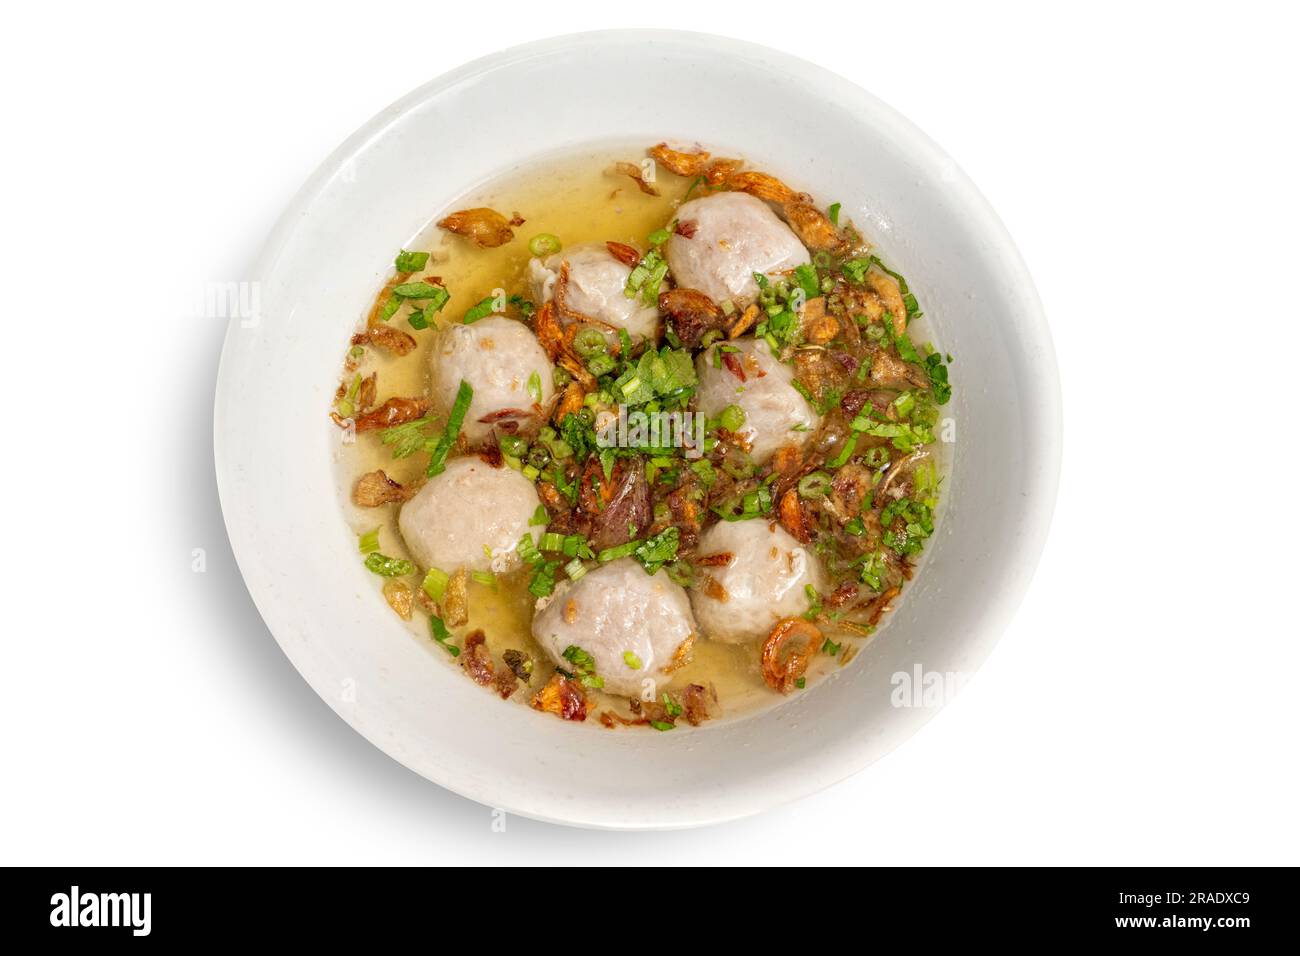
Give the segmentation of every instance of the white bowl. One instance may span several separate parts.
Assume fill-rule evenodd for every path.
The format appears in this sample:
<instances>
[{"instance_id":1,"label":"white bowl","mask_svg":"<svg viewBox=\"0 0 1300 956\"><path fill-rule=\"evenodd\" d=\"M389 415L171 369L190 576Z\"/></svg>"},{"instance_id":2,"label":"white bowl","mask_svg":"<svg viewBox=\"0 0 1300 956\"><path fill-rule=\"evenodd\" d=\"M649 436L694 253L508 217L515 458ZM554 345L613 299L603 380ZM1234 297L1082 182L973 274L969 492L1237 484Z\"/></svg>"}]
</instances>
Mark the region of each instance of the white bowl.
<instances>
[{"instance_id":1,"label":"white bowl","mask_svg":"<svg viewBox=\"0 0 1300 956\"><path fill-rule=\"evenodd\" d=\"M654 828L700 825L737 818L817 791L863 768L909 737L935 710L890 704L895 673L970 674L985 657L1012 615L1035 569L1053 509L1060 459L1059 387L1051 338L1032 283L1003 226L975 188L940 149L898 114L860 89L816 66L758 46L706 35L651 30L570 35L508 50L450 72L383 111L339 148L301 189L268 241L256 276L257 314L232 321L222 356L215 413L215 449L221 500L232 545L252 597L285 653L322 698L373 744L430 780L480 802L532 817L591 827ZM837 200L914 286L940 345L953 354L955 443L942 520L923 569L890 624L847 668L776 708L714 726L663 734L610 732L503 704L420 646L391 613L355 554L355 539L342 518L332 464L340 434L326 419L344 342L382 283L394 252L461 193L531 157L601 139L652 144L664 137L733 150L826 201Z\"/></svg>"}]
</instances>

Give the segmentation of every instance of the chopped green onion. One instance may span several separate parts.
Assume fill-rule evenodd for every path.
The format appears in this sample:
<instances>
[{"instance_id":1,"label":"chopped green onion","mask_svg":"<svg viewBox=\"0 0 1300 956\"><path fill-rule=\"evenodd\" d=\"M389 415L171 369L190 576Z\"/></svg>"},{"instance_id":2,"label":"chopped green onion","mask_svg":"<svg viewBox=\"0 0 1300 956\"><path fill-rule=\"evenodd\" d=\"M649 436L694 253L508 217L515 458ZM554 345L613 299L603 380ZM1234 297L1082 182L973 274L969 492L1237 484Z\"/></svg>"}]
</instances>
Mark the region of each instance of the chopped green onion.
<instances>
[{"instance_id":1,"label":"chopped green onion","mask_svg":"<svg viewBox=\"0 0 1300 956\"><path fill-rule=\"evenodd\" d=\"M546 597L553 593L556 584L555 577L555 572L559 565L559 561L541 563L536 566L528 587L529 592L538 597Z\"/></svg>"},{"instance_id":2,"label":"chopped green onion","mask_svg":"<svg viewBox=\"0 0 1300 956\"><path fill-rule=\"evenodd\" d=\"M889 463L890 457L888 450L880 445L867 451L864 456L864 460L867 465L872 468L879 468Z\"/></svg>"},{"instance_id":3,"label":"chopped green onion","mask_svg":"<svg viewBox=\"0 0 1300 956\"><path fill-rule=\"evenodd\" d=\"M447 291L438 285L423 281L399 284L392 290L394 295L404 299L422 300L437 298L440 293L447 296Z\"/></svg>"},{"instance_id":4,"label":"chopped green onion","mask_svg":"<svg viewBox=\"0 0 1300 956\"><path fill-rule=\"evenodd\" d=\"M534 402L540 404L542 400L542 389L540 377L538 372L534 370L530 375L527 382L528 391Z\"/></svg>"},{"instance_id":5,"label":"chopped green onion","mask_svg":"<svg viewBox=\"0 0 1300 956\"><path fill-rule=\"evenodd\" d=\"M406 273L412 273L420 271L426 267L430 254L426 252L413 252L401 249L395 260L395 271Z\"/></svg>"},{"instance_id":6,"label":"chopped green onion","mask_svg":"<svg viewBox=\"0 0 1300 956\"><path fill-rule=\"evenodd\" d=\"M428 477L434 477L444 471L447 457L458 436L473 397L473 388L463 379L459 386L456 398L449 415L447 427L437 443L426 471Z\"/></svg>"},{"instance_id":7,"label":"chopped green onion","mask_svg":"<svg viewBox=\"0 0 1300 956\"><path fill-rule=\"evenodd\" d=\"M596 675L594 657L577 645L569 645L562 654L563 658L572 664L574 673L583 685L590 688L599 689L604 686L604 680Z\"/></svg>"},{"instance_id":8,"label":"chopped green onion","mask_svg":"<svg viewBox=\"0 0 1300 956\"><path fill-rule=\"evenodd\" d=\"M716 480L716 472L711 462L708 459L702 458L691 463L691 469L706 487L711 486Z\"/></svg>"},{"instance_id":9,"label":"chopped green onion","mask_svg":"<svg viewBox=\"0 0 1300 956\"><path fill-rule=\"evenodd\" d=\"M532 256L540 257L547 256L560 251L561 247L560 239L556 235L549 233L540 233L532 238L527 245Z\"/></svg>"},{"instance_id":10,"label":"chopped green onion","mask_svg":"<svg viewBox=\"0 0 1300 956\"><path fill-rule=\"evenodd\" d=\"M460 647L450 643L451 635L442 619L435 615L430 615L430 628L433 639L449 653L454 657L458 657L460 653Z\"/></svg>"},{"instance_id":11,"label":"chopped green onion","mask_svg":"<svg viewBox=\"0 0 1300 956\"><path fill-rule=\"evenodd\" d=\"M822 611L822 602L820 594L812 584L807 584L804 589L809 601L809 608L802 616L807 620L814 621Z\"/></svg>"},{"instance_id":12,"label":"chopped green onion","mask_svg":"<svg viewBox=\"0 0 1300 956\"><path fill-rule=\"evenodd\" d=\"M648 574L654 574L666 563L673 560L676 556L680 541L680 532L676 526L670 526L659 533L638 544L632 553Z\"/></svg>"},{"instance_id":13,"label":"chopped green onion","mask_svg":"<svg viewBox=\"0 0 1300 956\"><path fill-rule=\"evenodd\" d=\"M772 506L772 496L769 488L765 483L756 490L729 498L711 509L723 519L731 522L756 518L770 511Z\"/></svg>"},{"instance_id":14,"label":"chopped green onion","mask_svg":"<svg viewBox=\"0 0 1300 956\"><path fill-rule=\"evenodd\" d=\"M571 457L574 453L573 448L568 441L556 436L553 429L543 429L540 440L550 452L552 457L557 460Z\"/></svg>"},{"instance_id":15,"label":"chopped green onion","mask_svg":"<svg viewBox=\"0 0 1300 956\"><path fill-rule=\"evenodd\" d=\"M839 221L839 216L841 208L841 204L837 202L830 205L827 212L829 218L833 226L838 227Z\"/></svg>"},{"instance_id":16,"label":"chopped green onion","mask_svg":"<svg viewBox=\"0 0 1300 956\"><path fill-rule=\"evenodd\" d=\"M463 324L472 324L492 314L494 310L495 301L493 297L489 296L478 302L467 311L463 319Z\"/></svg>"},{"instance_id":17,"label":"chopped green onion","mask_svg":"<svg viewBox=\"0 0 1300 956\"><path fill-rule=\"evenodd\" d=\"M825 497L831 485L831 476L824 471L815 471L803 477L798 484L798 492L801 497L812 500Z\"/></svg>"},{"instance_id":18,"label":"chopped green onion","mask_svg":"<svg viewBox=\"0 0 1300 956\"><path fill-rule=\"evenodd\" d=\"M650 246L657 246L661 245L669 240L671 234L667 229L661 228L649 234L647 241Z\"/></svg>"},{"instance_id":19,"label":"chopped green onion","mask_svg":"<svg viewBox=\"0 0 1300 956\"><path fill-rule=\"evenodd\" d=\"M527 454L529 447L528 441L520 436L501 433L498 437L498 444L503 454L511 457L520 458Z\"/></svg>"},{"instance_id":20,"label":"chopped green onion","mask_svg":"<svg viewBox=\"0 0 1300 956\"><path fill-rule=\"evenodd\" d=\"M694 584L694 567L688 561L679 560L665 566L665 572L672 581L682 587L689 588Z\"/></svg>"},{"instance_id":21,"label":"chopped green onion","mask_svg":"<svg viewBox=\"0 0 1300 956\"><path fill-rule=\"evenodd\" d=\"M622 656L625 666L632 670L639 670L643 668L643 661L633 652L629 650L623 652Z\"/></svg>"},{"instance_id":22,"label":"chopped green onion","mask_svg":"<svg viewBox=\"0 0 1300 956\"><path fill-rule=\"evenodd\" d=\"M526 532L520 539L516 546L516 552L524 562L535 565L544 563L544 558L540 553L531 534Z\"/></svg>"},{"instance_id":23,"label":"chopped green onion","mask_svg":"<svg viewBox=\"0 0 1300 956\"><path fill-rule=\"evenodd\" d=\"M928 427L904 422L873 422L864 414L860 414L850 425L855 432L863 432L874 437L889 438L893 446L901 451L907 452L919 445L924 445L933 441L934 437Z\"/></svg>"},{"instance_id":24,"label":"chopped green onion","mask_svg":"<svg viewBox=\"0 0 1300 956\"><path fill-rule=\"evenodd\" d=\"M607 374L615 369L617 364L613 358L607 354L602 353L593 357L588 361L587 366L588 371L595 377L599 377Z\"/></svg>"},{"instance_id":25,"label":"chopped green onion","mask_svg":"<svg viewBox=\"0 0 1300 956\"><path fill-rule=\"evenodd\" d=\"M432 448L436 443L436 439L425 432L433 423L428 416L416 420L384 429L378 433L382 444L393 447L392 455L396 459L406 458L418 450Z\"/></svg>"},{"instance_id":26,"label":"chopped green onion","mask_svg":"<svg viewBox=\"0 0 1300 956\"><path fill-rule=\"evenodd\" d=\"M564 566L564 571L572 581L576 581L582 578L588 571L586 564L579 558L576 557Z\"/></svg>"},{"instance_id":27,"label":"chopped green onion","mask_svg":"<svg viewBox=\"0 0 1300 956\"><path fill-rule=\"evenodd\" d=\"M795 268L794 275L799 287L804 293L806 299L812 299L820 294L820 284L816 270L812 265L805 263Z\"/></svg>"},{"instance_id":28,"label":"chopped green onion","mask_svg":"<svg viewBox=\"0 0 1300 956\"><path fill-rule=\"evenodd\" d=\"M546 551L562 551L564 544L565 536L557 532L548 532L542 536L539 546L539 550Z\"/></svg>"},{"instance_id":29,"label":"chopped green onion","mask_svg":"<svg viewBox=\"0 0 1300 956\"><path fill-rule=\"evenodd\" d=\"M830 468L838 468L844 465L849 460L853 453L857 443L858 435L854 433L841 449L834 459L827 463Z\"/></svg>"},{"instance_id":30,"label":"chopped green onion","mask_svg":"<svg viewBox=\"0 0 1300 956\"><path fill-rule=\"evenodd\" d=\"M496 576L493 572L487 571L473 571L470 576L473 580L480 584L491 587L495 586L497 582Z\"/></svg>"},{"instance_id":31,"label":"chopped green onion","mask_svg":"<svg viewBox=\"0 0 1300 956\"><path fill-rule=\"evenodd\" d=\"M670 722L655 720L651 720L649 723L651 727L659 731L669 731L675 728L675 724Z\"/></svg>"},{"instance_id":32,"label":"chopped green onion","mask_svg":"<svg viewBox=\"0 0 1300 956\"><path fill-rule=\"evenodd\" d=\"M623 544L605 549L599 552L597 558L602 564L632 555L642 543L639 539L627 542Z\"/></svg>"},{"instance_id":33,"label":"chopped green onion","mask_svg":"<svg viewBox=\"0 0 1300 956\"><path fill-rule=\"evenodd\" d=\"M435 567L430 567L422 583L422 588L429 597L436 602L442 600L449 580L449 575L444 571Z\"/></svg>"},{"instance_id":34,"label":"chopped green onion","mask_svg":"<svg viewBox=\"0 0 1300 956\"><path fill-rule=\"evenodd\" d=\"M546 467L551 462L551 455L547 448L541 445L537 445L536 447L532 448L528 455L528 464L540 470Z\"/></svg>"},{"instance_id":35,"label":"chopped green onion","mask_svg":"<svg viewBox=\"0 0 1300 956\"><path fill-rule=\"evenodd\" d=\"M952 391L948 376L948 369L943 363L943 357L936 352L927 356L925 362L931 382L931 387L937 404L944 405L951 399ZM951 356L948 356L948 362L952 361Z\"/></svg>"},{"instance_id":36,"label":"chopped green onion","mask_svg":"<svg viewBox=\"0 0 1300 956\"><path fill-rule=\"evenodd\" d=\"M721 427L730 432L737 433L744 427L746 420L745 412L740 406L733 404L723 409L719 416L718 422Z\"/></svg>"},{"instance_id":37,"label":"chopped green onion","mask_svg":"<svg viewBox=\"0 0 1300 956\"><path fill-rule=\"evenodd\" d=\"M584 359L589 359L606 352L607 348L605 336L599 329L592 326L585 326L576 333L573 342L574 350Z\"/></svg>"},{"instance_id":38,"label":"chopped green onion","mask_svg":"<svg viewBox=\"0 0 1300 956\"><path fill-rule=\"evenodd\" d=\"M380 545L379 542L380 528L377 527L371 531L363 534L359 536L359 549L362 554L369 554L379 550Z\"/></svg>"},{"instance_id":39,"label":"chopped green onion","mask_svg":"<svg viewBox=\"0 0 1300 956\"><path fill-rule=\"evenodd\" d=\"M668 271L667 263L660 254L657 248L651 248L630 273L623 292L627 298L635 298L639 293L642 303L648 306L656 304L662 282Z\"/></svg>"},{"instance_id":40,"label":"chopped green onion","mask_svg":"<svg viewBox=\"0 0 1300 956\"><path fill-rule=\"evenodd\" d=\"M410 574L415 570L413 564L409 560L390 557L376 551L368 554L364 562L366 568L376 574L386 577L396 577Z\"/></svg>"},{"instance_id":41,"label":"chopped green onion","mask_svg":"<svg viewBox=\"0 0 1300 956\"><path fill-rule=\"evenodd\" d=\"M544 505L539 504L535 512L529 520L529 526L545 526L549 521L549 515Z\"/></svg>"},{"instance_id":42,"label":"chopped green onion","mask_svg":"<svg viewBox=\"0 0 1300 956\"><path fill-rule=\"evenodd\" d=\"M841 272L853 283L860 284L864 281L865 275L872 263L872 258L864 258L849 260L841 264Z\"/></svg>"},{"instance_id":43,"label":"chopped green onion","mask_svg":"<svg viewBox=\"0 0 1300 956\"><path fill-rule=\"evenodd\" d=\"M900 355L904 360L917 363L921 362L921 358L915 347L907 335L904 334L895 338L895 343Z\"/></svg>"}]
</instances>

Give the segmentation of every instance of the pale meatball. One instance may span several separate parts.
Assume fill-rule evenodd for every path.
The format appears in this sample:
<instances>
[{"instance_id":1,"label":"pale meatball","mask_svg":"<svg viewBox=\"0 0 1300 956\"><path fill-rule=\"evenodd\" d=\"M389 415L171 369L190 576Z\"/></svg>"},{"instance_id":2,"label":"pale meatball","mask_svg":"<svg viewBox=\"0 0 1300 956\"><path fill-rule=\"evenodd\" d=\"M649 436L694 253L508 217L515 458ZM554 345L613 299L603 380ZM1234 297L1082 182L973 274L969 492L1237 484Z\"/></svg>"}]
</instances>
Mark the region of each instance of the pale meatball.
<instances>
[{"instance_id":1,"label":"pale meatball","mask_svg":"<svg viewBox=\"0 0 1300 956\"><path fill-rule=\"evenodd\" d=\"M779 619L803 615L810 606L806 585L822 590L824 577L818 558L779 525L762 519L723 522L715 525L700 538L699 553L703 556L725 552L734 555L729 565L709 568L705 571L725 592L725 599L713 589L696 589L691 592L692 605L703 637L728 643L742 643L765 638Z\"/></svg>"},{"instance_id":2,"label":"pale meatball","mask_svg":"<svg viewBox=\"0 0 1300 956\"><path fill-rule=\"evenodd\" d=\"M687 202L679 208L676 218L679 223L693 223L695 229L688 239L681 229L674 231L666 246L666 255L671 274L678 286L698 290L718 304L728 299L740 307L751 302L759 295L754 273L773 275L810 262L809 252L792 231L762 200L742 192L724 192Z\"/></svg>"},{"instance_id":3,"label":"pale meatball","mask_svg":"<svg viewBox=\"0 0 1300 956\"><path fill-rule=\"evenodd\" d=\"M572 671L575 665L563 657L566 648L575 645L593 657L595 674L603 679L606 692L638 698L648 677L658 686L671 679L667 671L680 647L696 632L688 594L662 571L650 576L633 558L623 558L598 567L575 582L561 582L549 603L533 617L533 636L559 666Z\"/></svg>"},{"instance_id":4,"label":"pale meatball","mask_svg":"<svg viewBox=\"0 0 1300 956\"><path fill-rule=\"evenodd\" d=\"M516 546L526 533L536 542L545 528L528 524L541 504L533 483L510 467L493 468L475 456L464 456L449 460L444 471L427 482L418 493L401 507L398 525L411 556L424 569L435 567L450 573L458 570L506 572L520 564Z\"/></svg>"},{"instance_id":5,"label":"pale meatball","mask_svg":"<svg viewBox=\"0 0 1300 956\"><path fill-rule=\"evenodd\" d=\"M439 333L431 354L434 405L444 416L450 412L463 379L473 388L473 398L461 430L472 444L489 434L495 421L514 420L523 431L539 423L534 411L535 402L545 408L554 394L553 366L531 330L518 321L497 315L485 318L471 324L450 324ZM539 403L530 392L530 378L541 394Z\"/></svg>"},{"instance_id":6,"label":"pale meatball","mask_svg":"<svg viewBox=\"0 0 1300 956\"><path fill-rule=\"evenodd\" d=\"M556 253L543 260L535 258L529 262L529 279L534 299L540 304L552 300L562 263L568 262L569 277L564 299L567 307L583 315L627 332L633 340L655 338L658 324L657 307L644 305L638 297L629 298L624 292L631 268L613 257L603 243L589 243Z\"/></svg>"},{"instance_id":7,"label":"pale meatball","mask_svg":"<svg viewBox=\"0 0 1300 956\"><path fill-rule=\"evenodd\" d=\"M793 367L777 360L764 339L742 339L727 344L736 348L735 357L745 374L743 383L725 363L719 368L714 368L714 346L701 352L696 361L699 382L697 392L699 412L714 418L729 405L738 405L744 413L745 421L739 433L752 443L751 455L756 464L765 463L780 446L787 445L802 447L818 424L819 416L806 399L793 386Z\"/></svg>"}]
</instances>

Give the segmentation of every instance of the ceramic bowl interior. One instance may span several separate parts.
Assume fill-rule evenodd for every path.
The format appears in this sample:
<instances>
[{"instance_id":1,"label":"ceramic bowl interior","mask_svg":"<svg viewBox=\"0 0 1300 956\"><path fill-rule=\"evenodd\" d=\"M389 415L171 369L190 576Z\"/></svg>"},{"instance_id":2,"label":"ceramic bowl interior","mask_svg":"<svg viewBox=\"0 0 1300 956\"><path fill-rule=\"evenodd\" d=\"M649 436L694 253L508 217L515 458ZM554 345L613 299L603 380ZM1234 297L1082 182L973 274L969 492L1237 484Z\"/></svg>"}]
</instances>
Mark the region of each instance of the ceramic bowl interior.
<instances>
[{"instance_id":1,"label":"ceramic bowl interior","mask_svg":"<svg viewBox=\"0 0 1300 956\"><path fill-rule=\"evenodd\" d=\"M588 826L631 828L689 826L739 817L817 790L860 769L907 738L935 710L891 705L891 677L899 672L971 673L988 653L1024 593L1038 559L1054 503L1059 461L1059 390L1050 338L1034 288L1005 230L972 184L934 143L874 97L820 68L758 46L697 34L631 31L568 36L506 51L456 70L396 102L347 141L303 187L268 243L258 269L257 315L232 321L222 358L215 417L216 458L223 511L243 576L269 628L302 675L339 714L374 744L430 780L483 803L542 819ZM821 198L838 200L918 293L939 344L953 355L955 441L941 524L922 570L887 628L836 676L756 716L672 734L608 732L505 705L427 652L393 616L354 554L356 542L341 517L332 464L340 437L325 415L338 374L342 343L369 306L398 249L459 195L531 158L596 141L655 143L664 138L727 148Z\"/></svg>"}]
</instances>

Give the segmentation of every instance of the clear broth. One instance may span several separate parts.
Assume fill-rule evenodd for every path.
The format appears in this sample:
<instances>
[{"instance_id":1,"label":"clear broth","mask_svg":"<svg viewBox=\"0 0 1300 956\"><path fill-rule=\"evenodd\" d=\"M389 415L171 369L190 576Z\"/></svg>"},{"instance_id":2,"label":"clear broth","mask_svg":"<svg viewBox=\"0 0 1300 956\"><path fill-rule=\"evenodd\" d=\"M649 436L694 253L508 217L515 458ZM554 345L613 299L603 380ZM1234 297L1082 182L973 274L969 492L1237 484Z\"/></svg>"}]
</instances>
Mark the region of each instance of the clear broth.
<instances>
[{"instance_id":1,"label":"clear broth","mask_svg":"<svg viewBox=\"0 0 1300 956\"><path fill-rule=\"evenodd\" d=\"M690 180L663 171L655 183L659 197L642 193L631 178L612 169L615 161L633 161L645 151L643 145L619 149L607 147L549 158L515 168L451 203L448 210L487 206L508 215L517 211L525 220L513 241L494 249L482 249L433 225L446 211L440 211L404 248L432 253L423 275L439 276L451 294L437 321L441 324L457 321L470 307L498 290L527 297L528 238L544 232L559 236L565 248L592 241L620 241L640 248L649 234L670 222L690 187ZM555 670L553 664L531 635L531 614L535 599L527 590L528 570L498 576L494 585L469 582L469 624L452 630L456 644L471 630L482 629L495 660L510 648L532 656L536 667L529 687L519 689L506 703L524 706ZM759 665L759 642L736 646L697 638L693 659L658 688L672 692L694 683L714 688L719 704L713 709L718 719L739 716L785 700L765 685ZM397 528L397 504L361 509L350 503L350 491L360 474L381 468L401 484L423 477L423 456L395 460L372 432L343 447L339 457L339 485L353 531L360 535L380 526L381 551L391 556L409 557ZM357 370L364 376L377 371L378 403L392 396L413 397L430 393L429 355L435 330L412 331L404 319L405 309L389 320L416 337L417 350L399 358L369 347ZM889 621L888 613L872 638L835 635L846 646L840 656L816 655L806 674L807 689L848 663ZM588 691L589 724L604 709L628 716L628 701L597 691ZM422 614L415 612L410 628L434 655L457 667L457 661L431 639Z\"/></svg>"}]
</instances>

